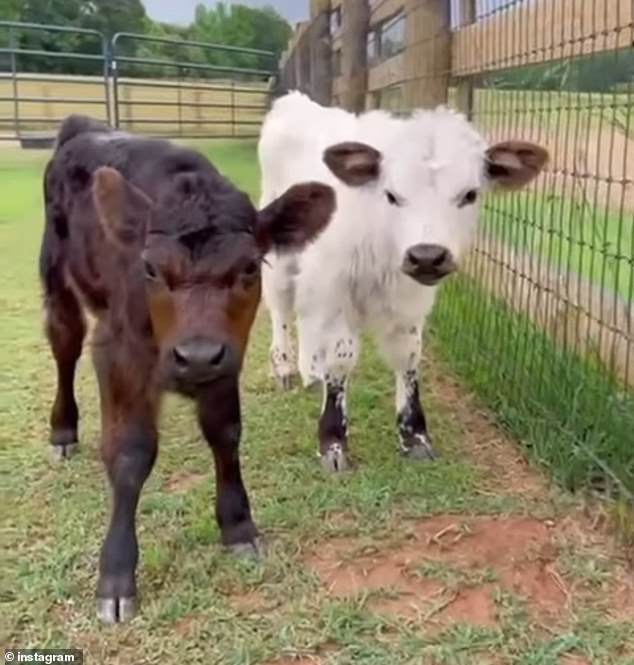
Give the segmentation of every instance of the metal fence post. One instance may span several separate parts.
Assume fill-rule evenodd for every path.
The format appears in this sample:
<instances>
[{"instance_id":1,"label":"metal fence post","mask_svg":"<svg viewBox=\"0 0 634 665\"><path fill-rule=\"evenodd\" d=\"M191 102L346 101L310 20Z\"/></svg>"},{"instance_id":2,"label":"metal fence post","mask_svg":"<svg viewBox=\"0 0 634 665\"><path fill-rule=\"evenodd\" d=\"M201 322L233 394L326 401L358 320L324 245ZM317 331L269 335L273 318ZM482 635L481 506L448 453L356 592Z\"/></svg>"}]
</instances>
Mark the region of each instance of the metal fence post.
<instances>
[{"instance_id":1,"label":"metal fence post","mask_svg":"<svg viewBox=\"0 0 634 665\"><path fill-rule=\"evenodd\" d=\"M110 42L109 55L109 65L112 90L113 112L113 120L115 128L120 128L119 95L118 66L116 54L116 41L117 35L115 35Z\"/></svg>"},{"instance_id":2,"label":"metal fence post","mask_svg":"<svg viewBox=\"0 0 634 665\"><path fill-rule=\"evenodd\" d=\"M9 27L9 46L11 53L11 67L12 83L14 114L15 135L19 141L20 135L19 103L18 89L17 67L15 51L14 34L13 28Z\"/></svg>"}]
</instances>

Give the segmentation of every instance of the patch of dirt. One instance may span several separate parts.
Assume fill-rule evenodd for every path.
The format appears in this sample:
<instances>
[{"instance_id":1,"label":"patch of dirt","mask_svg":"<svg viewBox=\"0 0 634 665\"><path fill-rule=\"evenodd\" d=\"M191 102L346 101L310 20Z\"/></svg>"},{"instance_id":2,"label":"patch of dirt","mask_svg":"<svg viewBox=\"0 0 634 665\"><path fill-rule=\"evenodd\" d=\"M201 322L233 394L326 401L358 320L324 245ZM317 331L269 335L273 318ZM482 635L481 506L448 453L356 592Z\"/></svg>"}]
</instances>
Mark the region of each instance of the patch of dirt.
<instances>
[{"instance_id":1,"label":"patch of dirt","mask_svg":"<svg viewBox=\"0 0 634 665\"><path fill-rule=\"evenodd\" d=\"M200 623L201 617L198 615L188 615L178 620L173 627L174 632L181 637L188 638L195 636L200 629Z\"/></svg>"},{"instance_id":2,"label":"patch of dirt","mask_svg":"<svg viewBox=\"0 0 634 665\"><path fill-rule=\"evenodd\" d=\"M242 594L235 594L229 597L229 601L232 606L241 613L248 614L260 612L266 608L266 599L261 594L256 591L253 591Z\"/></svg>"},{"instance_id":3,"label":"patch of dirt","mask_svg":"<svg viewBox=\"0 0 634 665\"><path fill-rule=\"evenodd\" d=\"M573 655L564 655L560 661L561 665L592 665L584 658L579 656Z\"/></svg>"},{"instance_id":4,"label":"patch of dirt","mask_svg":"<svg viewBox=\"0 0 634 665\"><path fill-rule=\"evenodd\" d=\"M209 478L208 475L204 474L180 471L173 474L168 480L166 484L167 491L173 493L184 493L196 487Z\"/></svg>"},{"instance_id":5,"label":"patch of dirt","mask_svg":"<svg viewBox=\"0 0 634 665\"><path fill-rule=\"evenodd\" d=\"M493 598L494 586L488 584L483 586L460 589L449 604L438 615L436 619L443 627L456 623L465 623L481 627L495 627L497 623L495 606Z\"/></svg>"},{"instance_id":6,"label":"patch of dirt","mask_svg":"<svg viewBox=\"0 0 634 665\"><path fill-rule=\"evenodd\" d=\"M481 493L486 494L489 490L492 495L498 496L502 493L543 498L548 489L548 483L546 477L530 465L517 443L493 423L492 416L477 405L473 397L465 393L465 387L450 376L432 361L427 369L434 377L429 383L438 394L440 404L450 404L452 419L460 423L464 441L463 451L474 465L486 471Z\"/></svg>"},{"instance_id":7,"label":"patch of dirt","mask_svg":"<svg viewBox=\"0 0 634 665\"><path fill-rule=\"evenodd\" d=\"M400 547L379 553L365 554L359 543L348 539L339 539L324 544L320 551L306 560L307 565L316 572L330 594L337 597L348 597L374 591L368 607L380 613L420 620L443 627L456 623L465 623L486 627L496 626L495 594L499 589L524 597L533 615L542 619L559 617L566 609L570 601L570 593L556 566L558 549L553 540L553 530L549 525L536 519L522 518L462 518L454 516L439 516L415 524L412 539ZM416 569L431 562L461 572L465 577L487 572L487 583L464 583L448 589L440 580L421 576Z\"/></svg>"},{"instance_id":8,"label":"patch of dirt","mask_svg":"<svg viewBox=\"0 0 634 665\"><path fill-rule=\"evenodd\" d=\"M282 658L282 660L270 660L262 665L319 665L323 661L315 656L310 656L307 658Z\"/></svg>"}]
</instances>

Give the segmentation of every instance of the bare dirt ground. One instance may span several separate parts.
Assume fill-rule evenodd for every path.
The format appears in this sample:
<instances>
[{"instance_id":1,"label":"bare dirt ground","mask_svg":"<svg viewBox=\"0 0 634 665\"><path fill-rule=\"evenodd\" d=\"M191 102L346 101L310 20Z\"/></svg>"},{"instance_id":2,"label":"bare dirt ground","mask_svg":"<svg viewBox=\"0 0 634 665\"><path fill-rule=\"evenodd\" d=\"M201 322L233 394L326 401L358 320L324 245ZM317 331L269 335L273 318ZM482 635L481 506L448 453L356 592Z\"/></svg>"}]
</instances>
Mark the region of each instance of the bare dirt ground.
<instances>
[{"instance_id":1,"label":"bare dirt ground","mask_svg":"<svg viewBox=\"0 0 634 665\"><path fill-rule=\"evenodd\" d=\"M447 400L466 433L466 448L491 482L480 490L485 494L505 492L522 500L527 515L472 516L444 514L399 525L399 535L382 543L375 538L339 537L327 540L302 558L307 569L318 576L324 591L334 599L360 599L373 613L433 636L460 624L483 629L498 629L510 602L520 605L533 625L545 635L559 635L574 625L577 610L591 605L605 617L621 622L634 618L634 573L625 551L618 546L606 528L599 508L575 504L555 518L530 515L532 502L541 503L552 490L546 477L527 463L517 447L464 392L464 388L450 378L443 377L436 367L430 367L433 389ZM274 660L265 665L317 665L331 661L319 652L308 657ZM588 659L568 653L557 660L558 665L592 665ZM473 660L474 665L504 665L509 661L484 653ZM262 599L235 597L236 604L245 608L262 607ZM604 563L603 573L595 570L597 560ZM621 654L627 663L634 652Z\"/></svg>"}]
</instances>

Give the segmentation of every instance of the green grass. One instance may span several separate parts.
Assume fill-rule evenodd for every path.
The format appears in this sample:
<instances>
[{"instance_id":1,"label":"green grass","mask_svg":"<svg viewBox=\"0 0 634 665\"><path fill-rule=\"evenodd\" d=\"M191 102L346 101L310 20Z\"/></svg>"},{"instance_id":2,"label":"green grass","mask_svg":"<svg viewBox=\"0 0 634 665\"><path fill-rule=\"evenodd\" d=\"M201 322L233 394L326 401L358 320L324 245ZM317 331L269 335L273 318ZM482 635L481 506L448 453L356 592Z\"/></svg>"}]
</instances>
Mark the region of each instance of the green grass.
<instances>
[{"instance_id":1,"label":"green grass","mask_svg":"<svg viewBox=\"0 0 634 665\"><path fill-rule=\"evenodd\" d=\"M515 313L505 304L490 297L467 276L453 282L444 292L434 314L434 338L437 349L447 361L487 403L500 419L538 460L545 465L564 486L574 491L590 487L620 493L631 501L634 497L634 452L631 434L634 429L634 396L622 391L600 368L570 352L560 349L540 330L524 317Z\"/></svg>"},{"instance_id":2,"label":"green grass","mask_svg":"<svg viewBox=\"0 0 634 665\"><path fill-rule=\"evenodd\" d=\"M467 396L446 400L437 378L447 372L433 363L426 364L425 401L442 460L431 466L410 465L398 459L393 423L392 380L371 347L366 348L351 395L352 445L359 467L356 472L337 479L324 477L315 458L315 430L320 398L311 392L277 393L268 378L269 325L263 317L254 331L243 382L244 430L242 458L255 516L270 544L270 554L263 563L235 561L222 552L212 509L214 490L211 455L201 440L188 403L170 397L162 417L161 453L155 471L146 485L139 509L141 615L130 625L118 628L101 628L92 612L97 560L108 511L107 487L97 449L99 426L95 384L87 350L79 368L78 391L81 413L81 454L67 465L55 466L48 461L47 422L55 382L52 361L41 331L41 309L36 268L42 223L40 178L46 154L3 151L0 156L3 195L0 199L0 304L3 315L0 321L0 463L4 481L2 515L5 547L0 594L2 645L52 647L71 646L84 649L87 663L253 665L285 656L320 653L321 662L332 665L481 664L559 665L560 654L578 652L598 665L631 665L634 642L630 624L599 609L610 596L605 590L579 605L568 623L545 630L525 610L520 599L501 594L496 600L500 624L491 630L458 623L437 634L423 625L386 618L373 612L362 597L332 599L302 559L330 536L361 536L380 548L404 536L413 520L435 514L534 514L557 519L568 514L571 500L552 490L528 497L494 480L486 467L472 463L477 454L468 447L469 426L458 409ZM253 197L257 194L258 178L253 143L223 143L200 146ZM256 593L261 603L251 611L240 609L235 597ZM452 570L427 571L460 585ZM587 554L609 562L612 572L618 567L608 554ZM486 432L489 439L502 436L495 430Z\"/></svg>"},{"instance_id":3,"label":"green grass","mask_svg":"<svg viewBox=\"0 0 634 665\"><path fill-rule=\"evenodd\" d=\"M498 197L485 218L486 227L513 248L540 255L547 264L559 267L562 272L571 271L597 285L619 294L627 301L634 299L634 222L624 214L599 209L568 197L556 196L546 196L530 193L518 193L511 197Z\"/></svg>"}]
</instances>

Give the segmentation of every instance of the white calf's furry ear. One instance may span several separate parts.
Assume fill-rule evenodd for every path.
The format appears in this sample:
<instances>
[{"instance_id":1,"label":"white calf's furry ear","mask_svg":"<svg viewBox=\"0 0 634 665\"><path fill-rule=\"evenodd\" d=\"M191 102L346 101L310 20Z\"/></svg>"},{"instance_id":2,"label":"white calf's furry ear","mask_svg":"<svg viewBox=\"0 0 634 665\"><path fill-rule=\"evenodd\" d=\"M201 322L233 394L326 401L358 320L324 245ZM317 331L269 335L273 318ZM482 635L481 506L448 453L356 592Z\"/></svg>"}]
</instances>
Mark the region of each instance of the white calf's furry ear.
<instances>
[{"instance_id":1,"label":"white calf's furry ear","mask_svg":"<svg viewBox=\"0 0 634 665\"><path fill-rule=\"evenodd\" d=\"M520 189L537 177L547 163L549 156L546 149L533 143L512 140L498 143L490 147L486 153L486 164L485 168L487 177L494 186L509 190Z\"/></svg>"},{"instance_id":2,"label":"white calf's furry ear","mask_svg":"<svg viewBox=\"0 0 634 665\"><path fill-rule=\"evenodd\" d=\"M380 152L368 145L356 142L345 142L331 146L325 150L323 157L324 162L335 176L348 185L355 187L364 185L379 178L382 156Z\"/></svg>"}]
</instances>

